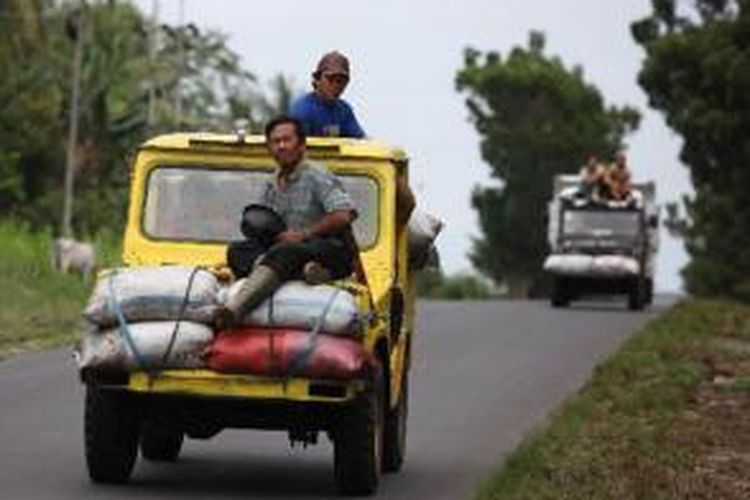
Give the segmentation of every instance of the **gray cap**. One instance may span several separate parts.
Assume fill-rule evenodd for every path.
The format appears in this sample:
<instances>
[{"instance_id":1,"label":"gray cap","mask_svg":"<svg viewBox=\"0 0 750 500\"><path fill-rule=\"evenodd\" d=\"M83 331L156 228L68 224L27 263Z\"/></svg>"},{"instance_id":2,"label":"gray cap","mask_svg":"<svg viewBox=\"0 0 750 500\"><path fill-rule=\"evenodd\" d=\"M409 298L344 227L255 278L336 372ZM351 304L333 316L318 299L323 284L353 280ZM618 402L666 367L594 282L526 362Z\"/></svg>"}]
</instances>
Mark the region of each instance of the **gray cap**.
<instances>
[{"instance_id":1,"label":"gray cap","mask_svg":"<svg viewBox=\"0 0 750 500\"><path fill-rule=\"evenodd\" d=\"M349 59L338 51L332 51L322 56L313 75L317 78L324 73L331 74L343 75L348 77L350 73Z\"/></svg>"}]
</instances>

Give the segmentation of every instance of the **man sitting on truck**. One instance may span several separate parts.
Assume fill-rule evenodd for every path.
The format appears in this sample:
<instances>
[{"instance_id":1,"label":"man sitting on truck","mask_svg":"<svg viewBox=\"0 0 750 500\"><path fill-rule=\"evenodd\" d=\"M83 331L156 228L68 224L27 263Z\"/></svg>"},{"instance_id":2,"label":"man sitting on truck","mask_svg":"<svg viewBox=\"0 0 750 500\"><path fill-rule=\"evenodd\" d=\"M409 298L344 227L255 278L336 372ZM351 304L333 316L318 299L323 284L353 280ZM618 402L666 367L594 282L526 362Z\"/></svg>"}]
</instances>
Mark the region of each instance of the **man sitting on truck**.
<instances>
[{"instance_id":1,"label":"man sitting on truck","mask_svg":"<svg viewBox=\"0 0 750 500\"><path fill-rule=\"evenodd\" d=\"M605 183L605 167L600 164L596 155L590 154L585 165L581 168L580 175L581 182L578 194L590 200L597 201L604 197L607 191Z\"/></svg>"},{"instance_id":2,"label":"man sitting on truck","mask_svg":"<svg viewBox=\"0 0 750 500\"><path fill-rule=\"evenodd\" d=\"M224 306L217 311L214 323L220 330L231 327L269 296L284 282L304 274L313 274L317 271L329 274L332 279L344 278L352 273L355 254L350 225L357 215L353 202L338 179L322 165L305 159L306 137L301 121L287 116L279 116L268 123L265 130L267 146L278 167L273 179L265 188L262 204L280 214L288 229L279 234L275 243L253 268L236 295Z\"/></svg>"},{"instance_id":3,"label":"man sitting on truck","mask_svg":"<svg viewBox=\"0 0 750 500\"><path fill-rule=\"evenodd\" d=\"M631 197L631 183L630 185L631 173L627 166L627 162L626 157L623 151L618 151L614 156L612 165L608 168L605 176L605 180L609 188L609 194L611 199L615 201L628 201Z\"/></svg>"}]
</instances>

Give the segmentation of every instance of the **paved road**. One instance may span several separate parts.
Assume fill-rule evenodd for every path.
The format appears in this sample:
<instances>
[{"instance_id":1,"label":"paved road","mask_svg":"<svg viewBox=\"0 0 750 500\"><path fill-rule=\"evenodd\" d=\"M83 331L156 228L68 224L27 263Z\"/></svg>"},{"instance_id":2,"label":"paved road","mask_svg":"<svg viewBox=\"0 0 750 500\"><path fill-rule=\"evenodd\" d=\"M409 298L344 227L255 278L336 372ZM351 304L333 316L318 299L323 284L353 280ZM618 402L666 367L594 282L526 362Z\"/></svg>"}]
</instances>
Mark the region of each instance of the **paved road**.
<instances>
[{"instance_id":1,"label":"paved road","mask_svg":"<svg viewBox=\"0 0 750 500\"><path fill-rule=\"evenodd\" d=\"M579 306L566 310L553 310L544 302L422 302L413 368L407 461L401 473L384 477L377 499L470 499L477 484L514 448L523 436L563 400L583 384L596 364L610 353L653 313L629 313L619 303ZM332 475L332 446L324 439L317 447L289 449L285 434L230 430L209 441L188 441L177 464L137 463L131 484L120 487L91 485L87 480L82 451L82 391L66 349L47 353L24 356L0 363L0 496L7 500L128 499L310 499L335 497Z\"/></svg>"}]
</instances>

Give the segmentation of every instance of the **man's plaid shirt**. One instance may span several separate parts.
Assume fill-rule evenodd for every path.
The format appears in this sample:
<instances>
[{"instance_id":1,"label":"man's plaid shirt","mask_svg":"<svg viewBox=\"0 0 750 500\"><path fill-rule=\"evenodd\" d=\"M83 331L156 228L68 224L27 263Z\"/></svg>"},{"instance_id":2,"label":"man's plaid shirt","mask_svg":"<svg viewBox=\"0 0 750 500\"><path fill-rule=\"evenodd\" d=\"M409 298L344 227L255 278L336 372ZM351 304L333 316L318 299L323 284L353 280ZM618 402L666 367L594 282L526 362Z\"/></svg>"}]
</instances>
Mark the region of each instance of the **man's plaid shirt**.
<instances>
[{"instance_id":1,"label":"man's plaid shirt","mask_svg":"<svg viewBox=\"0 0 750 500\"><path fill-rule=\"evenodd\" d=\"M310 227L328 213L340 210L355 210L352 199L344 189L340 180L335 176L323 165L304 159L287 179L283 190L278 187L276 175L269 181L264 191L264 199L263 204L271 208L282 217L290 230L300 231Z\"/></svg>"}]
</instances>

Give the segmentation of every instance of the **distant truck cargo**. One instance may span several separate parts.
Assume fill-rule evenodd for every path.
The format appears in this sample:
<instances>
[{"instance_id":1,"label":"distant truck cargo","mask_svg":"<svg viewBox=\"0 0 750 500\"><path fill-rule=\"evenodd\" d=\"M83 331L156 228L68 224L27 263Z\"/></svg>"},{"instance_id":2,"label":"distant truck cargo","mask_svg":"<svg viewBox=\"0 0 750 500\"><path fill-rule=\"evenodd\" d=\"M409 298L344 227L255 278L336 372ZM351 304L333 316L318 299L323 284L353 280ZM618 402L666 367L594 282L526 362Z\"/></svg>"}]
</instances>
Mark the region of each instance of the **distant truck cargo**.
<instances>
[{"instance_id":1,"label":"distant truck cargo","mask_svg":"<svg viewBox=\"0 0 750 500\"><path fill-rule=\"evenodd\" d=\"M629 309L639 310L652 302L655 256L658 249L658 208L655 202L655 186L653 182L632 183L633 198L630 202L596 201L579 194L580 178L576 175L560 175L555 177L553 197L549 204L548 236L551 252L544 262L544 270L551 274L553 280L551 302L554 307L564 307L574 300L593 295L626 295Z\"/></svg>"}]
</instances>

